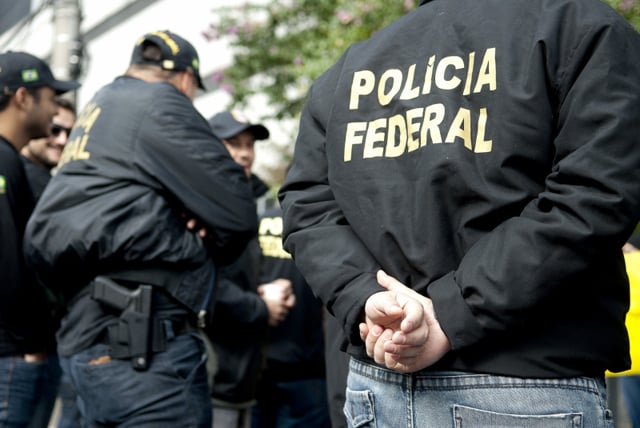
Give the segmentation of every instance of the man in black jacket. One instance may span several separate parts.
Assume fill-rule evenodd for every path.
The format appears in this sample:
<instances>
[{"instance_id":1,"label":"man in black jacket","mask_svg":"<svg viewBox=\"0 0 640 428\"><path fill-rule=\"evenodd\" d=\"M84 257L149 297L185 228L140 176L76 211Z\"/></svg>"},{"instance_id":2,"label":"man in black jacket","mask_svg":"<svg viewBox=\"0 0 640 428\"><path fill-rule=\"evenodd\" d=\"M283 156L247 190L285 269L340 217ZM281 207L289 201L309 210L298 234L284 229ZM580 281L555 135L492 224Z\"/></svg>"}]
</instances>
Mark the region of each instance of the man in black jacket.
<instances>
[{"instance_id":1,"label":"man in black jacket","mask_svg":"<svg viewBox=\"0 0 640 428\"><path fill-rule=\"evenodd\" d=\"M217 297L213 311L213 321L206 330L210 338L217 361L217 370L212 380L213 428L240 428L249 426L252 406L255 402L256 388L263 366L268 326L278 324L287 314L289 306L293 303L290 281L282 279L282 285L272 284L268 286L274 293L259 293L260 257L260 249L256 235L241 254L230 263L220 267ZM269 130L264 125L252 123L238 110L222 111L208 120L213 133L220 138L234 160L241 166L252 185L255 199L265 194L268 189L265 183L251 171L255 157L255 142L269 138Z\"/></svg>"},{"instance_id":2,"label":"man in black jacket","mask_svg":"<svg viewBox=\"0 0 640 428\"><path fill-rule=\"evenodd\" d=\"M331 426L329 417L324 357L323 322L323 308L321 303L314 295L288 253L282 248L282 212L278 205L261 213L258 233L261 252L260 266L261 282L266 284L284 279L290 281L296 304L289 311L285 319L269 329L265 368L258 384L257 395L257 403L252 412L252 428L304 427L311 428L326 428Z\"/></svg>"},{"instance_id":3,"label":"man in black jacket","mask_svg":"<svg viewBox=\"0 0 640 428\"><path fill-rule=\"evenodd\" d=\"M213 133L192 102L198 87L202 87L197 53L190 43L170 31L157 31L142 36L135 45L127 73L98 91L80 114L61 159L58 172L49 183L28 224L25 240L25 255L42 282L67 300L67 313L58 332L58 350L63 369L68 373L79 395L83 419L90 425L147 426L211 426L211 414L205 364L205 347L196 326L196 316L202 323L207 318L206 310L212 298L215 278L214 264L224 262L240 253L257 229L256 208L246 176ZM188 228L184 218L197 222L197 231Z\"/></svg>"},{"instance_id":4,"label":"man in black jacket","mask_svg":"<svg viewBox=\"0 0 640 428\"><path fill-rule=\"evenodd\" d=\"M505 2L489 0L424 0L418 8L350 50L313 85L302 114L293 165L280 194L284 211L285 245L312 288L345 329L343 347L352 355L345 408L351 426L373 420L379 426L397 426L399 420L411 421L413 426L551 426L569 421L593 428L610 425L603 380L605 369L620 371L630 366L629 347L624 321L628 304L628 284L620 249L640 217L640 79L640 35L613 10L597 0L534 0Z\"/></svg>"},{"instance_id":5,"label":"man in black jacket","mask_svg":"<svg viewBox=\"0 0 640 428\"><path fill-rule=\"evenodd\" d=\"M35 202L19 152L31 139L47 136L52 118L57 112L56 95L79 87L78 82L63 82L55 80L48 65L42 60L24 52L7 52L0 55L0 260L1 264L0 271L0 426L26 426L32 414L44 380L46 357L45 353L51 318L45 303L44 293L25 266L22 256L22 242L24 229Z\"/></svg>"}]
</instances>

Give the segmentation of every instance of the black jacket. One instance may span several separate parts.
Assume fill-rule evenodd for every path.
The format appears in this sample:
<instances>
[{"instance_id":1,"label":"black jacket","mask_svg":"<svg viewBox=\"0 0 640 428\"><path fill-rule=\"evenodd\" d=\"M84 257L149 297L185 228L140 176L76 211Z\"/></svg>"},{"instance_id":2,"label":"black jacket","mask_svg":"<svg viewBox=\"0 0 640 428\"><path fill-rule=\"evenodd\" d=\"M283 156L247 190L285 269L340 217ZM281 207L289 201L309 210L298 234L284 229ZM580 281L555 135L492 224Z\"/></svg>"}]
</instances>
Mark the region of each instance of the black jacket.
<instances>
[{"instance_id":1,"label":"black jacket","mask_svg":"<svg viewBox=\"0 0 640 428\"><path fill-rule=\"evenodd\" d=\"M25 226L35 204L21 158L14 146L0 136L0 356L15 355L44 351L47 337L51 335L50 327L51 321L45 303L44 291L36 285L34 279L25 266L22 256L22 240Z\"/></svg>"},{"instance_id":2,"label":"black jacket","mask_svg":"<svg viewBox=\"0 0 640 428\"><path fill-rule=\"evenodd\" d=\"M30 188L36 201L39 199L51 178L51 173L49 169L42 165L38 164L23 156L21 158L26 173Z\"/></svg>"},{"instance_id":3,"label":"black jacket","mask_svg":"<svg viewBox=\"0 0 640 428\"><path fill-rule=\"evenodd\" d=\"M207 123L186 96L166 82L151 83L125 76L102 88L87 105L78 118L62 157L59 170L49 183L28 224L25 239L25 257L43 283L53 289L72 295L96 275L128 270L140 273L144 281L146 271L163 270L175 277L167 287L175 298L196 313L206 299L211 263L235 257L257 230L256 208L244 170L232 160L224 146L212 133ZM183 216L197 218L207 228L209 236L205 242L194 232L187 230ZM146 281L156 285L155 280L147 276Z\"/></svg>"},{"instance_id":4,"label":"black jacket","mask_svg":"<svg viewBox=\"0 0 640 428\"><path fill-rule=\"evenodd\" d=\"M282 212L279 206L266 211L260 216L259 237L261 252L261 283L267 283L278 278L285 278L291 281L296 300L295 306L291 308L284 320L276 326L269 329L269 342L265 377L269 378L272 382L285 381L325 377L324 364L323 310L321 303L313 294L301 273L296 267L290 255L282 248Z\"/></svg>"},{"instance_id":5,"label":"black jacket","mask_svg":"<svg viewBox=\"0 0 640 428\"><path fill-rule=\"evenodd\" d=\"M602 376L605 369L620 371L630 366L629 347L624 321L629 302L628 287L621 247L640 217L640 35L612 9L597 0L432 0L351 49L313 85L301 119L293 165L280 194L284 212L285 244L312 288L344 326L350 354L366 359L357 326L366 298L380 290L374 275L379 267L433 300L436 314L454 349L435 368L524 376L552 377L590 374Z\"/></svg>"},{"instance_id":6,"label":"black jacket","mask_svg":"<svg viewBox=\"0 0 640 428\"><path fill-rule=\"evenodd\" d=\"M218 369L213 379L211 396L218 405L247 405L255 399L256 386L264 365L266 343L269 315L266 305L257 292L260 270L260 249L257 238L253 238L239 256L233 262L219 267L216 297L212 312L213 318L206 328L218 361ZM261 196L269 189L255 174L251 179L255 199Z\"/></svg>"}]
</instances>

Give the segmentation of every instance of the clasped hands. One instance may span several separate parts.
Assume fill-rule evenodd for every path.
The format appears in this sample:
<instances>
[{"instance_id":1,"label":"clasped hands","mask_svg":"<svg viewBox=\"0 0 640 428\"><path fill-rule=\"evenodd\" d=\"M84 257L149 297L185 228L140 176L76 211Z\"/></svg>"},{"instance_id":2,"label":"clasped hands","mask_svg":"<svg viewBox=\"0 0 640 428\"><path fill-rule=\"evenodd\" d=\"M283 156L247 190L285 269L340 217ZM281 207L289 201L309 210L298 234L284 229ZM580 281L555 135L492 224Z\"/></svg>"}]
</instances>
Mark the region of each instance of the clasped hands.
<instances>
[{"instance_id":1,"label":"clasped hands","mask_svg":"<svg viewBox=\"0 0 640 428\"><path fill-rule=\"evenodd\" d=\"M364 310L364 322L359 324L360 335L366 346L367 354L377 363L383 365L392 370L404 373L419 371L437 362L451 349L450 342L442 330L436 318L431 299L421 295L381 270L376 275L377 283L387 290L373 294L367 299Z\"/></svg>"},{"instance_id":2,"label":"clasped hands","mask_svg":"<svg viewBox=\"0 0 640 428\"><path fill-rule=\"evenodd\" d=\"M287 316L290 309L294 307L296 302L295 294L293 293L292 284L290 280L283 278L278 278L268 283L259 285L258 288L258 293L266 305L269 313L269 325L274 327L281 323Z\"/></svg>"},{"instance_id":3,"label":"clasped hands","mask_svg":"<svg viewBox=\"0 0 640 428\"><path fill-rule=\"evenodd\" d=\"M259 285L257 290L260 297L261 297L267 308L269 316L269 326L274 327L281 323L287 317L289 310L295 306L296 300L291 281L284 278L278 278L268 283ZM202 226L196 218L188 213L184 212L181 216L186 222L187 229L198 234L199 237L203 239L207 238L208 234L206 227Z\"/></svg>"}]
</instances>

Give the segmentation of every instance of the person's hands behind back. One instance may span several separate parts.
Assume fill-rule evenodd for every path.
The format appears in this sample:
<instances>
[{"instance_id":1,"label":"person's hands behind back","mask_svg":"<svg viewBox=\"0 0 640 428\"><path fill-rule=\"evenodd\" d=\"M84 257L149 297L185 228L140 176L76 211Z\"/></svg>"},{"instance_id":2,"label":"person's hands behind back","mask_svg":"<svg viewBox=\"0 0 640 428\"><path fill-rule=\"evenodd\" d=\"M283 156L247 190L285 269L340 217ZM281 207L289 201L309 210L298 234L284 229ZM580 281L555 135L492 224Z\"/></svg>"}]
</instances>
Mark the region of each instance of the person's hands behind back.
<instances>
[{"instance_id":1,"label":"person's hands behind back","mask_svg":"<svg viewBox=\"0 0 640 428\"><path fill-rule=\"evenodd\" d=\"M398 372L415 372L435 363L450 350L450 343L436 319L431 300L417 293L383 271L378 271L377 276L378 283L388 290L371 295L365 304L365 322L360 324L361 337L365 342L368 355L378 363Z\"/></svg>"}]
</instances>

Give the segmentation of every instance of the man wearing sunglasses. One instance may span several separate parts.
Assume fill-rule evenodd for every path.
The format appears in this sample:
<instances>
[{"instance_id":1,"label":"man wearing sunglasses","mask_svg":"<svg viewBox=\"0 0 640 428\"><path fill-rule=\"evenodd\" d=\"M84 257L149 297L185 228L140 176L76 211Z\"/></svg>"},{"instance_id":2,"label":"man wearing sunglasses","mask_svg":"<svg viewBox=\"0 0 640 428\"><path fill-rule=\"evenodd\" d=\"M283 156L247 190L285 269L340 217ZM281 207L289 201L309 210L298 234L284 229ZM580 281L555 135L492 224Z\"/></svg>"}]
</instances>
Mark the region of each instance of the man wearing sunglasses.
<instances>
[{"instance_id":1,"label":"man wearing sunglasses","mask_svg":"<svg viewBox=\"0 0 640 428\"><path fill-rule=\"evenodd\" d=\"M29 184L36 200L38 200L50 178L52 169L58 164L63 150L66 144L76 118L76 112L73 103L67 99L63 98L57 98L58 112L53 118L51 123L49 135L46 137L30 140L28 144L22 148L21 152Z\"/></svg>"},{"instance_id":2,"label":"man wearing sunglasses","mask_svg":"<svg viewBox=\"0 0 640 428\"><path fill-rule=\"evenodd\" d=\"M20 151L28 182L36 202L39 199L50 179L53 171L59 161L76 119L76 110L73 102L66 98L58 97L54 100L58 107L58 111L51 121L48 136L31 140ZM61 370L57 356L55 335L51 335L47 345L47 380L39 397L37 406L33 414L29 427L38 427L45 426L48 422L53 409L58 391L64 392L62 418L75 418L76 411L75 398L72 387L67 381L61 381ZM61 302L52 302L54 317L62 311L55 306ZM54 325L59 324L59 319L55 319Z\"/></svg>"}]
</instances>

